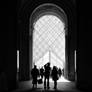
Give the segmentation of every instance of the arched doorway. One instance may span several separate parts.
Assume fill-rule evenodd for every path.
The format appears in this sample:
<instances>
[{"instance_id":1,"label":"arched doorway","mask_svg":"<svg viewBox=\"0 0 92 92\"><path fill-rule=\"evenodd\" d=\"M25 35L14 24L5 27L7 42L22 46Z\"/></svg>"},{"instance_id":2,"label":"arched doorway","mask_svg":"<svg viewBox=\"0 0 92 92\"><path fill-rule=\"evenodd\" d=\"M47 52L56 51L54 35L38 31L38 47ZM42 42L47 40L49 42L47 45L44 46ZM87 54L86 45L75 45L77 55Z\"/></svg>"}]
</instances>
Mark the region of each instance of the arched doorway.
<instances>
[{"instance_id":1,"label":"arched doorway","mask_svg":"<svg viewBox=\"0 0 92 92\"><path fill-rule=\"evenodd\" d=\"M65 12L60 8L56 5L54 4L50 4L50 3L48 4L44 4L37 7L33 12L30 18L30 23L29 32L32 37L32 41L31 42L32 42L31 47L32 45L30 52L32 54L28 54L33 56L30 59L31 65L30 63L31 67L32 68L35 63L39 69L40 68L46 64L48 62L52 63L51 64L51 68L52 67L55 65L59 68L63 69L64 71L64 75L67 79L68 73L68 69L67 71L68 66L67 64L68 60L66 44L67 28L67 18ZM30 41L28 42L30 43Z\"/></svg>"},{"instance_id":2,"label":"arched doorway","mask_svg":"<svg viewBox=\"0 0 92 92\"><path fill-rule=\"evenodd\" d=\"M19 42L18 47L20 49L18 49L20 53L19 56L20 57L19 60L19 80L29 80L30 78L30 72L32 68L33 62L33 31L34 27L33 29L33 23L34 23L40 18L41 18L42 15L46 15L47 12L49 15L53 15L56 16L64 22L65 26L65 40L66 38L65 43L65 55L66 59L65 66L65 70L64 75L67 79L74 80L75 73L74 62L74 51L76 48L76 27L75 22L76 22L75 18L76 20L75 11L75 7L74 9L72 4L71 6L71 3L63 1L61 1L55 2L53 5L53 2L48 2L50 1L46 2L42 1L42 3L40 3L40 2L36 4L37 3L33 3L33 4L29 1L28 3L23 6L24 7L20 9L19 14L19 19L18 23L19 29L18 34L19 32L18 37L18 44ZM48 3L50 4L47 4Z\"/></svg>"}]
</instances>

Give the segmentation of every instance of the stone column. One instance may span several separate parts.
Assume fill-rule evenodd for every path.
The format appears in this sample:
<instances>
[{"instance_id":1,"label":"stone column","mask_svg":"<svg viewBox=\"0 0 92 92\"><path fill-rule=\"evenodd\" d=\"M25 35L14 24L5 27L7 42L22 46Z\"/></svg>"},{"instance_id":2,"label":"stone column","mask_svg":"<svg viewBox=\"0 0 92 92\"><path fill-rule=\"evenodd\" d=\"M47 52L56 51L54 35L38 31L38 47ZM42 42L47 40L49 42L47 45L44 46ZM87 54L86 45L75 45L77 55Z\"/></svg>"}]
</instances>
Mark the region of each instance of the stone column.
<instances>
[{"instance_id":1,"label":"stone column","mask_svg":"<svg viewBox=\"0 0 92 92\"><path fill-rule=\"evenodd\" d=\"M23 21L21 25L19 26L21 26L20 35L20 54L19 58L20 56L19 61L19 79L20 81L29 80L30 78L29 73L30 75L29 70L30 70L29 67L29 29L28 25L24 25L26 24L28 24Z\"/></svg>"}]
</instances>

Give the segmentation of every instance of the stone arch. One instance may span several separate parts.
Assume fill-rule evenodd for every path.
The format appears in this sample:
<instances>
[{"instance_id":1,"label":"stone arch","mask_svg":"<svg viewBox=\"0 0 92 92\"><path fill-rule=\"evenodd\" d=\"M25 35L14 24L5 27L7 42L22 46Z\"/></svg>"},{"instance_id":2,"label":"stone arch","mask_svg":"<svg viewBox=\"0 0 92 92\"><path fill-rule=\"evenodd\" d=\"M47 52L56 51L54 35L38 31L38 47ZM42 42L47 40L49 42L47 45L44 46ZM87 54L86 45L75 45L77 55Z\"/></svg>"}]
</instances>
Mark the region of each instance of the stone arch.
<instances>
[{"instance_id":1,"label":"stone arch","mask_svg":"<svg viewBox=\"0 0 92 92\"><path fill-rule=\"evenodd\" d=\"M37 19L38 19L43 16L47 14L53 15L57 17L63 22L64 22L65 26L64 30L65 28L65 40L67 35L68 37L67 31L68 21L67 16L63 9L58 6L58 5L50 3L46 3L44 4L43 4L35 8L30 17L29 28L30 29L29 32L29 39L31 35L32 36L31 39L33 38L33 31L34 27L33 29L33 23L37 21ZM67 65L68 61L68 57L67 53L68 55L67 49L65 44L65 56L66 60L65 69L65 76L67 79L68 72L67 68L68 70L68 63ZM32 40L30 40L29 43L32 43L30 46L29 44L29 50L31 46L31 48L30 52L31 51L30 53L29 51L29 55L32 55L32 49L31 45L32 46L33 43L32 42ZM34 58L29 56L29 60L31 64L30 63L31 69L33 64L32 65L32 61L33 63L32 58Z\"/></svg>"},{"instance_id":2,"label":"stone arch","mask_svg":"<svg viewBox=\"0 0 92 92\"><path fill-rule=\"evenodd\" d=\"M41 0L40 1L42 2L37 3L31 0L30 2L30 0L22 6L21 7L18 13L18 30L17 34L18 32L17 39L18 37L17 41L18 45L17 43L17 48L18 48L20 52L20 57L19 55L20 59L19 68L20 66L19 71L19 79L22 80L26 80L30 79L30 69L29 54L29 39L32 41L32 34L29 38L29 32L30 25L29 27L30 21L30 16L35 8L40 5L43 4L47 3L51 3L55 4L64 10L67 16L67 20L68 20L67 22L68 26L66 27L68 30L66 34L68 34L68 36L66 36L66 40L67 38L66 43L68 45L66 45L68 57L67 58L68 68L67 66L68 73L72 71L73 73L72 77L73 76L74 76L74 67L71 67L71 64L74 64L74 57L73 53L75 48L76 50L76 24L75 26L76 22L76 18L75 7L72 5L73 4L67 1L67 3L65 0L55 1L54 3L50 1L45 2L44 0L41 1ZM74 80L74 77L73 78L70 80ZM31 55L32 57L32 53L30 53ZM30 49L31 51L32 49L32 48ZM31 56L30 58L32 58ZM31 44L32 46L32 43Z\"/></svg>"}]
</instances>

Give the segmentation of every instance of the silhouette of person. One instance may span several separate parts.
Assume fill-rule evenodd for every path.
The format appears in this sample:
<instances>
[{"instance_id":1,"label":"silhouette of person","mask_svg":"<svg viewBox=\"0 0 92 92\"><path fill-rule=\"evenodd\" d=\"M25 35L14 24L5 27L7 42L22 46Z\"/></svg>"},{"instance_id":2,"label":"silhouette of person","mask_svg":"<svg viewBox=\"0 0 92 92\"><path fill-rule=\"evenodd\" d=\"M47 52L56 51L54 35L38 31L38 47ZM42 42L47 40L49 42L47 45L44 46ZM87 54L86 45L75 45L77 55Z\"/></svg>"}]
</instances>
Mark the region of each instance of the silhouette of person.
<instances>
[{"instance_id":1,"label":"silhouette of person","mask_svg":"<svg viewBox=\"0 0 92 92\"><path fill-rule=\"evenodd\" d=\"M57 89L57 85L58 75L58 70L56 66L53 66L53 68L51 74L52 78L54 82L54 89Z\"/></svg>"},{"instance_id":2,"label":"silhouette of person","mask_svg":"<svg viewBox=\"0 0 92 92\"><path fill-rule=\"evenodd\" d=\"M32 80L33 86L34 89L35 85L37 89L37 78L39 75L39 70L38 70L36 65L34 65L34 67L31 72L32 77L33 81Z\"/></svg>"},{"instance_id":3,"label":"silhouette of person","mask_svg":"<svg viewBox=\"0 0 92 92\"><path fill-rule=\"evenodd\" d=\"M62 74L62 72L60 68L59 67L58 72L60 78Z\"/></svg>"},{"instance_id":4,"label":"silhouette of person","mask_svg":"<svg viewBox=\"0 0 92 92\"><path fill-rule=\"evenodd\" d=\"M46 63L48 64L44 65L44 70L45 68L44 74L44 78L45 76L44 81L44 87L46 90L46 86L48 90L50 87L49 86L49 82L50 72L51 70L50 63Z\"/></svg>"},{"instance_id":5,"label":"silhouette of person","mask_svg":"<svg viewBox=\"0 0 92 92\"><path fill-rule=\"evenodd\" d=\"M64 77L64 67L62 70L62 74Z\"/></svg>"},{"instance_id":6,"label":"silhouette of person","mask_svg":"<svg viewBox=\"0 0 92 92\"><path fill-rule=\"evenodd\" d=\"M43 66L40 70L40 75L43 80L44 71Z\"/></svg>"}]
</instances>

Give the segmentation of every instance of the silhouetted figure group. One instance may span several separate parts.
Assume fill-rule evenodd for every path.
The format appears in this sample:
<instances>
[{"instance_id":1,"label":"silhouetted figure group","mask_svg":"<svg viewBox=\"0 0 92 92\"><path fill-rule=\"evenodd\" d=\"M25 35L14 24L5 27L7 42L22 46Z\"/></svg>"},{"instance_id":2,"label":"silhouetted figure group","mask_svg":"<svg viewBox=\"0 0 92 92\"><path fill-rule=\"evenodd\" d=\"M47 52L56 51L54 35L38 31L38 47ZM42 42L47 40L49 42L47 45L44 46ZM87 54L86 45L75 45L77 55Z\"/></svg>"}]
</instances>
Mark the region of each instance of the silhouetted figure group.
<instances>
[{"instance_id":1,"label":"silhouetted figure group","mask_svg":"<svg viewBox=\"0 0 92 92\"><path fill-rule=\"evenodd\" d=\"M39 84L38 80L39 82L38 78L40 77L40 80L42 84L43 82L42 83L43 79L44 77L44 89L47 89L45 88L49 89L50 87L49 82L50 76L54 82L54 89L57 89L57 80L61 77L62 73L61 69L59 67L59 69L55 66L53 66L53 70L52 68L51 70L50 63L48 63L44 65L45 66L39 69L38 70L35 64L34 67L31 72L32 77L33 81L32 79L33 87L34 89L36 87L37 89L37 82Z\"/></svg>"}]
</instances>

